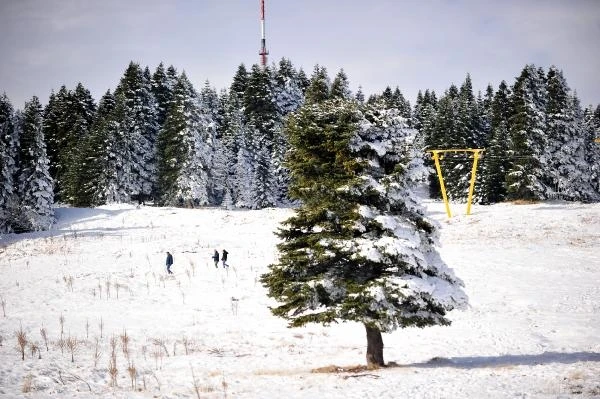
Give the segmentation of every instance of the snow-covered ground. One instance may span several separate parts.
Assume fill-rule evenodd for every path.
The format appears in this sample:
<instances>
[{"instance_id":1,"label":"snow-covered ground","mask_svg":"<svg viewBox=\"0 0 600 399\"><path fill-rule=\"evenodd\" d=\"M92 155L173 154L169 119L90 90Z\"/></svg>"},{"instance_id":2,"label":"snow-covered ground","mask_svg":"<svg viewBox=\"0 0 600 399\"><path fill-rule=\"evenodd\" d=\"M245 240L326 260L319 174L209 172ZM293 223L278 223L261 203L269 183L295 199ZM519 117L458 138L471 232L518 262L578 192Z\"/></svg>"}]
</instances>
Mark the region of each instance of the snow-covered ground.
<instances>
[{"instance_id":1,"label":"snow-covered ground","mask_svg":"<svg viewBox=\"0 0 600 399\"><path fill-rule=\"evenodd\" d=\"M451 312L452 326L401 330L384 335L384 359L396 366L374 371L314 372L318 368L333 370L365 364L365 329L356 323L288 329L284 321L271 315L267 306L272 303L257 279L274 259L276 239L272 233L292 211L283 209L252 211L198 210L124 206L93 209L58 209L59 224L50 232L5 236L0 239L0 293L6 315L0 314L0 397L67 398L281 398L541 398L600 397L600 204L588 205L556 202L525 205L474 206L472 216L463 216L464 206L451 205L456 216L448 220L441 202L426 202L428 212L441 223L441 255L463 281L471 302L468 310ZM230 269L215 268L211 258L214 249L228 249ZM30 344L26 348L23 362L15 334L20 331L42 350L32 355ZM112 387L109 369L111 346L115 346L117 387ZM167 249L174 255L174 277L166 276L164 264ZM47 332L48 351L40 331ZM126 357L122 341L128 341Z\"/></svg>"}]
</instances>

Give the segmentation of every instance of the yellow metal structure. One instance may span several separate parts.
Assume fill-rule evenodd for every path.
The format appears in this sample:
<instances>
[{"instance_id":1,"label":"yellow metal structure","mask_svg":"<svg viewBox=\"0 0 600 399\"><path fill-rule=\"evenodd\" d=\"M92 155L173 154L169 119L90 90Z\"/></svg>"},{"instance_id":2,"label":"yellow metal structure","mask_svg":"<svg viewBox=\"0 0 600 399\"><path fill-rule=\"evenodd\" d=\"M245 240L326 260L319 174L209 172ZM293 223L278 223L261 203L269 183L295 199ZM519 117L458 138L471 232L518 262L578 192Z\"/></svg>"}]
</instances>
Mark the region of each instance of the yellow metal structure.
<instances>
[{"instance_id":1,"label":"yellow metal structure","mask_svg":"<svg viewBox=\"0 0 600 399\"><path fill-rule=\"evenodd\" d=\"M446 212L449 218L452 217L447 196L444 182L440 164L440 158L439 154L450 152L456 153L465 152L469 152L473 153L473 163L470 182L466 214L469 215L470 213L473 194L476 177L476 173L478 161L484 149L448 149L444 150L430 150L426 152L431 152L434 160L436 169L438 176L443 199L445 204Z\"/></svg>"},{"instance_id":2,"label":"yellow metal structure","mask_svg":"<svg viewBox=\"0 0 600 399\"><path fill-rule=\"evenodd\" d=\"M594 139L595 143L600 143L600 137L598 138L596 138Z\"/></svg>"}]
</instances>

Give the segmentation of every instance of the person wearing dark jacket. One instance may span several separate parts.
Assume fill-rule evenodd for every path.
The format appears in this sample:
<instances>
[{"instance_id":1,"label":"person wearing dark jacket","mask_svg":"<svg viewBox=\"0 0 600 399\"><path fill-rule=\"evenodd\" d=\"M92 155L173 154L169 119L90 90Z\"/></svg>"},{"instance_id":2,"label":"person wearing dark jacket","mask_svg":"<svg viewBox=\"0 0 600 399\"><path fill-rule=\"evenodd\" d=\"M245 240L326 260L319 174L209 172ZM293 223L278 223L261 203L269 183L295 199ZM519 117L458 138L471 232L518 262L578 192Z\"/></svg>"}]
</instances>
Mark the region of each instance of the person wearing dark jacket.
<instances>
[{"instance_id":1,"label":"person wearing dark jacket","mask_svg":"<svg viewBox=\"0 0 600 399\"><path fill-rule=\"evenodd\" d=\"M166 265L168 274L173 274L173 273L170 269L173 263L173 257L171 253L167 251Z\"/></svg>"},{"instance_id":2,"label":"person wearing dark jacket","mask_svg":"<svg viewBox=\"0 0 600 399\"><path fill-rule=\"evenodd\" d=\"M216 268L218 268L219 256L219 252L215 249L214 251L214 255L212 257Z\"/></svg>"},{"instance_id":3,"label":"person wearing dark jacket","mask_svg":"<svg viewBox=\"0 0 600 399\"><path fill-rule=\"evenodd\" d=\"M223 268L228 267L228 264L226 263L227 259L228 253L224 248L222 254L222 258Z\"/></svg>"}]
</instances>

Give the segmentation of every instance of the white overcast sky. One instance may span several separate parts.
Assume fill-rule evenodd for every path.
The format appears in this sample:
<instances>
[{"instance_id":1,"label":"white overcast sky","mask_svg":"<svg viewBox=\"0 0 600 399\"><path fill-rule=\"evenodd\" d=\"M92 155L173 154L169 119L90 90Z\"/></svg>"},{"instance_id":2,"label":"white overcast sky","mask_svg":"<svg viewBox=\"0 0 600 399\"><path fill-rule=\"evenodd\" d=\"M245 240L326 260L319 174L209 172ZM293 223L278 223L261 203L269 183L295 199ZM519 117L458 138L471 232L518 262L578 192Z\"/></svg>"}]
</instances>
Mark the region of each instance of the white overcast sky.
<instances>
[{"instance_id":1,"label":"white overcast sky","mask_svg":"<svg viewBox=\"0 0 600 399\"><path fill-rule=\"evenodd\" d=\"M467 73L471 74L475 90L483 90L489 82L496 88L503 78L511 85L526 63L533 63L544 68L555 65L562 69L571 88L577 91L583 105L600 103L600 0L266 0L266 35L270 63L285 57L310 75L316 63L326 67L332 78L341 67L347 72L353 92L361 85L366 95L382 91L387 86L398 86L412 103L419 89L433 89L440 95L453 83L461 85ZM72 89L80 81L89 89L96 100L108 89L114 90L128 63L133 60L154 70L161 61L186 73L198 90L207 79L218 90L229 86L238 65L243 62L247 67L259 62L260 33L258 0L0 0L0 92L5 91L17 109L35 94L45 104L52 89L56 90L63 84Z\"/></svg>"}]
</instances>

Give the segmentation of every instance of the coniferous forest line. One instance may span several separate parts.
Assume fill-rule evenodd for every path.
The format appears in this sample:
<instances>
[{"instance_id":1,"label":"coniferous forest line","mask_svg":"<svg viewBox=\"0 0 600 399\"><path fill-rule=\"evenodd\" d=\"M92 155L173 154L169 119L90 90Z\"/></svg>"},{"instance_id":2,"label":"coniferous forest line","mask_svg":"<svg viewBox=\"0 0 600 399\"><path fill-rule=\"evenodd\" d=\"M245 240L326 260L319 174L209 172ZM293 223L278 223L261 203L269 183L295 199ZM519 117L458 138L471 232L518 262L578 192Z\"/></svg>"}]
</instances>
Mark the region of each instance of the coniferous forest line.
<instances>
[{"instance_id":1,"label":"coniferous forest line","mask_svg":"<svg viewBox=\"0 0 600 399\"><path fill-rule=\"evenodd\" d=\"M184 73L161 64L153 71L131 61L115 90L106 92L97 103L82 83L71 89L64 86L52 93L45 108L35 96L17 111L5 94L0 97L0 233L47 229L53 222L53 204L60 203L83 207L142 200L165 206L218 206L256 209L292 205L287 193L291 175L284 163L289 150L287 117L307 104L335 99L352 104L360 114L354 125L372 124L372 138L400 127L400 135L413 137L412 145L431 167L426 149L485 148L477 174L475 200L487 204L508 200L538 200L558 198L576 201L600 201L600 145L593 140L600 135L600 105L583 108L558 67L546 70L527 64L512 84L502 81L497 88L488 86L484 93L474 93L469 75L459 87L453 84L443 93L421 90L412 106L397 87L366 98L360 89L352 94L346 74L341 70L331 79L326 69L317 64L309 77L285 58L265 69L254 64L249 71L242 63L234 74L231 86L218 92L207 82L197 91ZM464 154L446 155L441 162L449 198L461 202L467 197L472 161ZM434 169L429 170L430 196L441 196Z\"/></svg>"}]
</instances>

